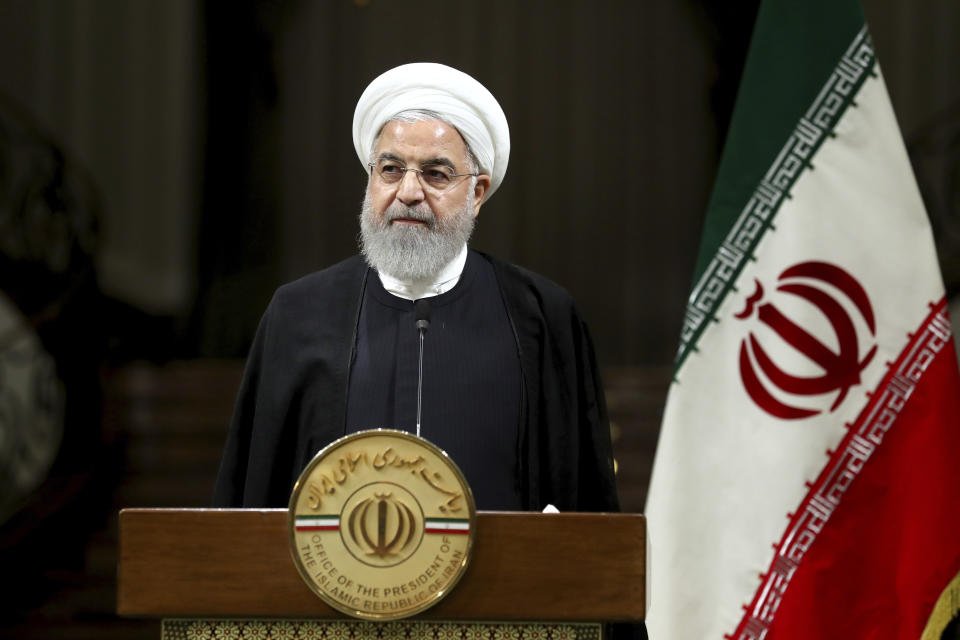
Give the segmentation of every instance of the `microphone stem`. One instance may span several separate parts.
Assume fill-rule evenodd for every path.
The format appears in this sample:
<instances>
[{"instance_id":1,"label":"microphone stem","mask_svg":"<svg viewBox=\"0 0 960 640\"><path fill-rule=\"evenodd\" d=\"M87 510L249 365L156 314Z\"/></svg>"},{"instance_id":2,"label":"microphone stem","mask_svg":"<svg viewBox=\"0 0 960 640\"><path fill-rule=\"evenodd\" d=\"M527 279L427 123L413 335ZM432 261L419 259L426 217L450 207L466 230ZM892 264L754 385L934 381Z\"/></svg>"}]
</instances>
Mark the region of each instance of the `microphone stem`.
<instances>
[{"instance_id":1,"label":"microphone stem","mask_svg":"<svg viewBox=\"0 0 960 640\"><path fill-rule=\"evenodd\" d=\"M419 345L419 365L418 380L417 403L416 433L417 437L420 437L421 427L421 415L422 393L423 369L424 334L422 327L419 331L420 344Z\"/></svg>"}]
</instances>

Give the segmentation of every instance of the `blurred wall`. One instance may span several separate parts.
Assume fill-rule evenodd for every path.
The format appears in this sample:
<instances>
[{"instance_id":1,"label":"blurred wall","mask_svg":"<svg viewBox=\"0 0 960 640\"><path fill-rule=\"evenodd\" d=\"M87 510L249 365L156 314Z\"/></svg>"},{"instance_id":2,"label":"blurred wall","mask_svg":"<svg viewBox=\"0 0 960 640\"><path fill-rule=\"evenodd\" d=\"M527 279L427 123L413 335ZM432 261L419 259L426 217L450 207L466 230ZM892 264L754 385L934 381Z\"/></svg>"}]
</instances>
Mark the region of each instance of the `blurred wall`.
<instances>
[{"instance_id":1,"label":"blurred wall","mask_svg":"<svg viewBox=\"0 0 960 640\"><path fill-rule=\"evenodd\" d=\"M862 0L880 63L902 132L909 143L921 129L946 111L955 110L960 102L960 25L960 3L950 0Z\"/></svg>"},{"instance_id":2,"label":"blurred wall","mask_svg":"<svg viewBox=\"0 0 960 640\"><path fill-rule=\"evenodd\" d=\"M85 169L99 189L103 230L98 260L99 285L106 293L152 314L173 315L189 312L196 289L196 220L199 213L200 163L203 148L202 119L204 112L200 81L203 71L201 20L195 3L188 0L5 0L0 3L0 99L31 119L35 127L63 149L69 161Z\"/></svg>"}]
</instances>

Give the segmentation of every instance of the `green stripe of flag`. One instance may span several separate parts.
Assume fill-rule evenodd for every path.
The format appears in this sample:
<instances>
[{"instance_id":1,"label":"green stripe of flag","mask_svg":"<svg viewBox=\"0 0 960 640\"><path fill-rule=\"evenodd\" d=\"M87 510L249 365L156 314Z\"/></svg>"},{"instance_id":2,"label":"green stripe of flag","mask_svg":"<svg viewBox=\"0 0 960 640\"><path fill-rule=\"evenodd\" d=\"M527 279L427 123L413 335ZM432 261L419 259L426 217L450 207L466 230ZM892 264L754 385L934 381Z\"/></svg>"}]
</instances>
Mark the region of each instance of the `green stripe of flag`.
<instances>
[{"instance_id":1,"label":"green stripe of flag","mask_svg":"<svg viewBox=\"0 0 960 640\"><path fill-rule=\"evenodd\" d=\"M784 143L821 90L849 45L864 25L864 18L856 3L837 3L833 0L804 0L803 3L763 3L757 18L754 37L751 43L713 193L708 208L708 217L695 273L695 280L701 275L710 257L717 249L747 199L779 153ZM830 32L823 33L824 22L814 15L816 11L829 15ZM770 28L777 23L792 24L792 29ZM810 46L811 34L815 34L817 47ZM815 12L808 9L812 4L820 5ZM755 55L753 51L762 51L766 55Z\"/></svg>"},{"instance_id":2,"label":"green stripe of flag","mask_svg":"<svg viewBox=\"0 0 960 640\"><path fill-rule=\"evenodd\" d=\"M461 518L455 518L433 517L428 517L424 520L430 523L439 522L456 523L460 523L469 524L469 519Z\"/></svg>"}]
</instances>

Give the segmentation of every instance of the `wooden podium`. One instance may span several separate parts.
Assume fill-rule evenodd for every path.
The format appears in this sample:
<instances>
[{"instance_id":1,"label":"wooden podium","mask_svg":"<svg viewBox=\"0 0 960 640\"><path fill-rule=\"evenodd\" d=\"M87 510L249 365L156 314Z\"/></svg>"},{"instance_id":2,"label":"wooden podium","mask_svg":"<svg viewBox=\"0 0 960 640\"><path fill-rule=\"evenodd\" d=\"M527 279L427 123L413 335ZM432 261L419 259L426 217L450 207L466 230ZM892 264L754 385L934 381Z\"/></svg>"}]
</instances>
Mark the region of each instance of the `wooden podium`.
<instances>
[{"instance_id":1,"label":"wooden podium","mask_svg":"<svg viewBox=\"0 0 960 640\"><path fill-rule=\"evenodd\" d=\"M581 640L600 637L603 622L640 622L645 616L645 519L639 514L532 513L478 512L470 567L455 588L435 606L411 619L384 623L355 620L328 606L305 585L291 559L286 509L252 510L202 509L124 509L120 514L117 606L119 615L162 618L164 638L324 638L335 640L378 638L453 640Z\"/></svg>"}]
</instances>

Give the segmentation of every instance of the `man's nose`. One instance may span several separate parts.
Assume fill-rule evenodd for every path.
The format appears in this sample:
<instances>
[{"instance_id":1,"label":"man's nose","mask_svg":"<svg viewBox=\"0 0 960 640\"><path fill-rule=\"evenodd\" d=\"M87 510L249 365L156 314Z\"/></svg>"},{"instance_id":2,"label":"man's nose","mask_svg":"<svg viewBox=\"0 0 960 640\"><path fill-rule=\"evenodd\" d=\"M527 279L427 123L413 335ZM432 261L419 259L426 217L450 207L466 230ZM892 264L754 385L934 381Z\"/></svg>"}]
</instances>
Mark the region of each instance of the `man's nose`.
<instances>
[{"instance_id":1,"label":"man's nose","mask_svg":"<svg viewBox=\"0 0 960 640\"><path fill-rule=\"evenodd\" d=\"M397 198L407 206L412 206L424 200L425 197L418 172L414 170L407 170L401 180L398 186Z\"/></svg>"}]
</instances>

